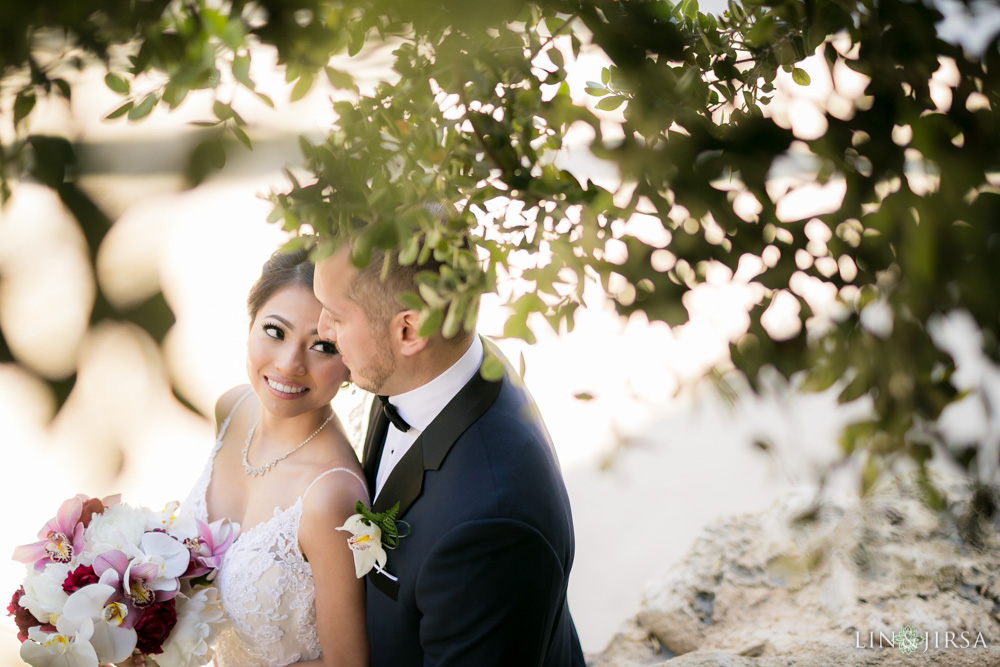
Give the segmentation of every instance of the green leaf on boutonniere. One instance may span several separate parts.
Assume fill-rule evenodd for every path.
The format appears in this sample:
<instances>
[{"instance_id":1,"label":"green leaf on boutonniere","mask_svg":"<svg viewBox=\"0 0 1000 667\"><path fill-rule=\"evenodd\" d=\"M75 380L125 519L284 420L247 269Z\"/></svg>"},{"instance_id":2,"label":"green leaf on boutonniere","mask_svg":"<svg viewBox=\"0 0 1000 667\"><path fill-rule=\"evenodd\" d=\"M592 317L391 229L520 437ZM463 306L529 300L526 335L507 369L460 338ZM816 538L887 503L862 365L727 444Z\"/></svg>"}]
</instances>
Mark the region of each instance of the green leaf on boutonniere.
<instances>
[{"instance_id":1,"label":"green leaf on boutonniere","mask_svg":"<svg viewBox=\"0 0 1000 667\"><path fill-rule=\"evenodd\" d=\"M399 509L399 502L384 512L374 512L368 508L359 500L356 504L356 513L361 515L362 521L367 525L376 525L381 531L381 540L384 547L388 549L395 549L399 543L399 539L408 535L410 531L410 526L407 522L395 519ZM405 532L399 533L399 526L405 527Z\"/></svg>"}]
</instances>

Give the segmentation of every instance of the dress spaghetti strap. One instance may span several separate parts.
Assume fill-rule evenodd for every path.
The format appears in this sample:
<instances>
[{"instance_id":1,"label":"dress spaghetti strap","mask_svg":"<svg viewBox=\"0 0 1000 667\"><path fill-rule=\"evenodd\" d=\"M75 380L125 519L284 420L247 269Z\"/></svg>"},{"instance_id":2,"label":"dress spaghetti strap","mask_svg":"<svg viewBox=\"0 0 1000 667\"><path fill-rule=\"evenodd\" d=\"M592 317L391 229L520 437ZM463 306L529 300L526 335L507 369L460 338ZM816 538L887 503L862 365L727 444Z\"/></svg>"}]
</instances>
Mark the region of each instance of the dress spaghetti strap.
<instances>
[{"instance_id":1,"label":"dress spaghetti strap","mask_svg":"<svg viewBox=\"0 0 1000 667\"><path fill-rule=\"evenodd\" d=\"M323 472L314 479L308 486L301 496L303 500L315 484L321 479L327 475L334 472L345 472L354 477L361 485L365 492L366 499L368 495L367 483L361 477L351 470L343 467L337 467Z\"/></svg>"}]
</instances>

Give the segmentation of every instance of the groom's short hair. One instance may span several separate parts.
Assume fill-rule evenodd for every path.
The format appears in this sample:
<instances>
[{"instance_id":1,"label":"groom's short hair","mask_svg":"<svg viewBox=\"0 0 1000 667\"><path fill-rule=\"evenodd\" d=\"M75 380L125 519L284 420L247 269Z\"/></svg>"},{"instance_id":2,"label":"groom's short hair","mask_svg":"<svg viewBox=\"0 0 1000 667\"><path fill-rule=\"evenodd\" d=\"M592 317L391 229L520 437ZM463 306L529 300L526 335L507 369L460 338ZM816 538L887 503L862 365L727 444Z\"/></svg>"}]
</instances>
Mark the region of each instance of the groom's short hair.
<instances>
[{"instance_id":1,"label":"groom's short hair","mask_svg":"<svg viewBox=\"0 0 1000 667\"><path fill-rule=\"evenodd\" d=\"M378 332L385 332L393 316L404 309L399 299L400 295L407 292L419 294L419 287L416 278L417 274L423 271L438 273L444 263L434 257L434 253L423 263L414 262L405 266L399 262L399 250L374 249L367 266L358 269L349 289L349 297L361 307L369 321ZM425 204L424 208L437 218L444 219L448 214L448 209L440 204ZM469 340L474 331L466 331L460 327L458 333L449 340L456 343ZM383 279L383 267L388 260L389 266ZM478 296L470 306L478 308Z\"/></svg>"}]
</instances>

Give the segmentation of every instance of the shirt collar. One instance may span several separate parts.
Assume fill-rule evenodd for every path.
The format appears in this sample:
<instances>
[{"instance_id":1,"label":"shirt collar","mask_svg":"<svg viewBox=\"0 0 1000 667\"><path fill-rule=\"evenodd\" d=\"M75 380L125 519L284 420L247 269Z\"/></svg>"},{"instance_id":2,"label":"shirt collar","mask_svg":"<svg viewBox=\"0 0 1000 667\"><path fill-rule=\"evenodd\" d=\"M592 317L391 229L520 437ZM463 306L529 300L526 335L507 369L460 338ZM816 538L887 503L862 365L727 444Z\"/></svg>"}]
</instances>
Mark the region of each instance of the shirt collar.
<instances>
[{"instance_id":1,"label":"shirt collar","mask_svg":"<svg viewBox=\"0 0 1000 667\"><path fill-rule=\"evenodd\" d=\"M483 344L479 336L475 335L469 347L459 360L441 374L426 384L404 393L390 397L389 402L396 407L403 419L415 429L423 431L479 370L484 357Z\"/></svg>"}]
</instances>

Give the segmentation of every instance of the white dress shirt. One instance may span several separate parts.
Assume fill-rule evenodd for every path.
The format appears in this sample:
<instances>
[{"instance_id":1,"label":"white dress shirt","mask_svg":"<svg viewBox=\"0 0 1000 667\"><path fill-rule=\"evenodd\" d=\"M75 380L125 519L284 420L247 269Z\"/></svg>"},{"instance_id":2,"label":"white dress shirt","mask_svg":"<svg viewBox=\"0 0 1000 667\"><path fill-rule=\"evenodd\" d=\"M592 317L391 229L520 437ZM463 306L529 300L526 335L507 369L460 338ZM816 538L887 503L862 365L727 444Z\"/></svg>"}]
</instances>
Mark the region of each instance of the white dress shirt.
<instances>
[{"instance_id":1,"label":"white dress shirt","mask_svg":"<svg viewBox=\"0 0 1000 667\"><path fill-rule=\"evenodd\" d=\"M479 370L484 357L483 343L477 334L463 356L444 372L429 382L413 390L389 398L389 402L396 408L400 415L411 427L407 432L403 433L390 423L388 429L379 467L376 476L375 500L395 466L420 435L446 406Z\"/></svg>"}]
</instances>

